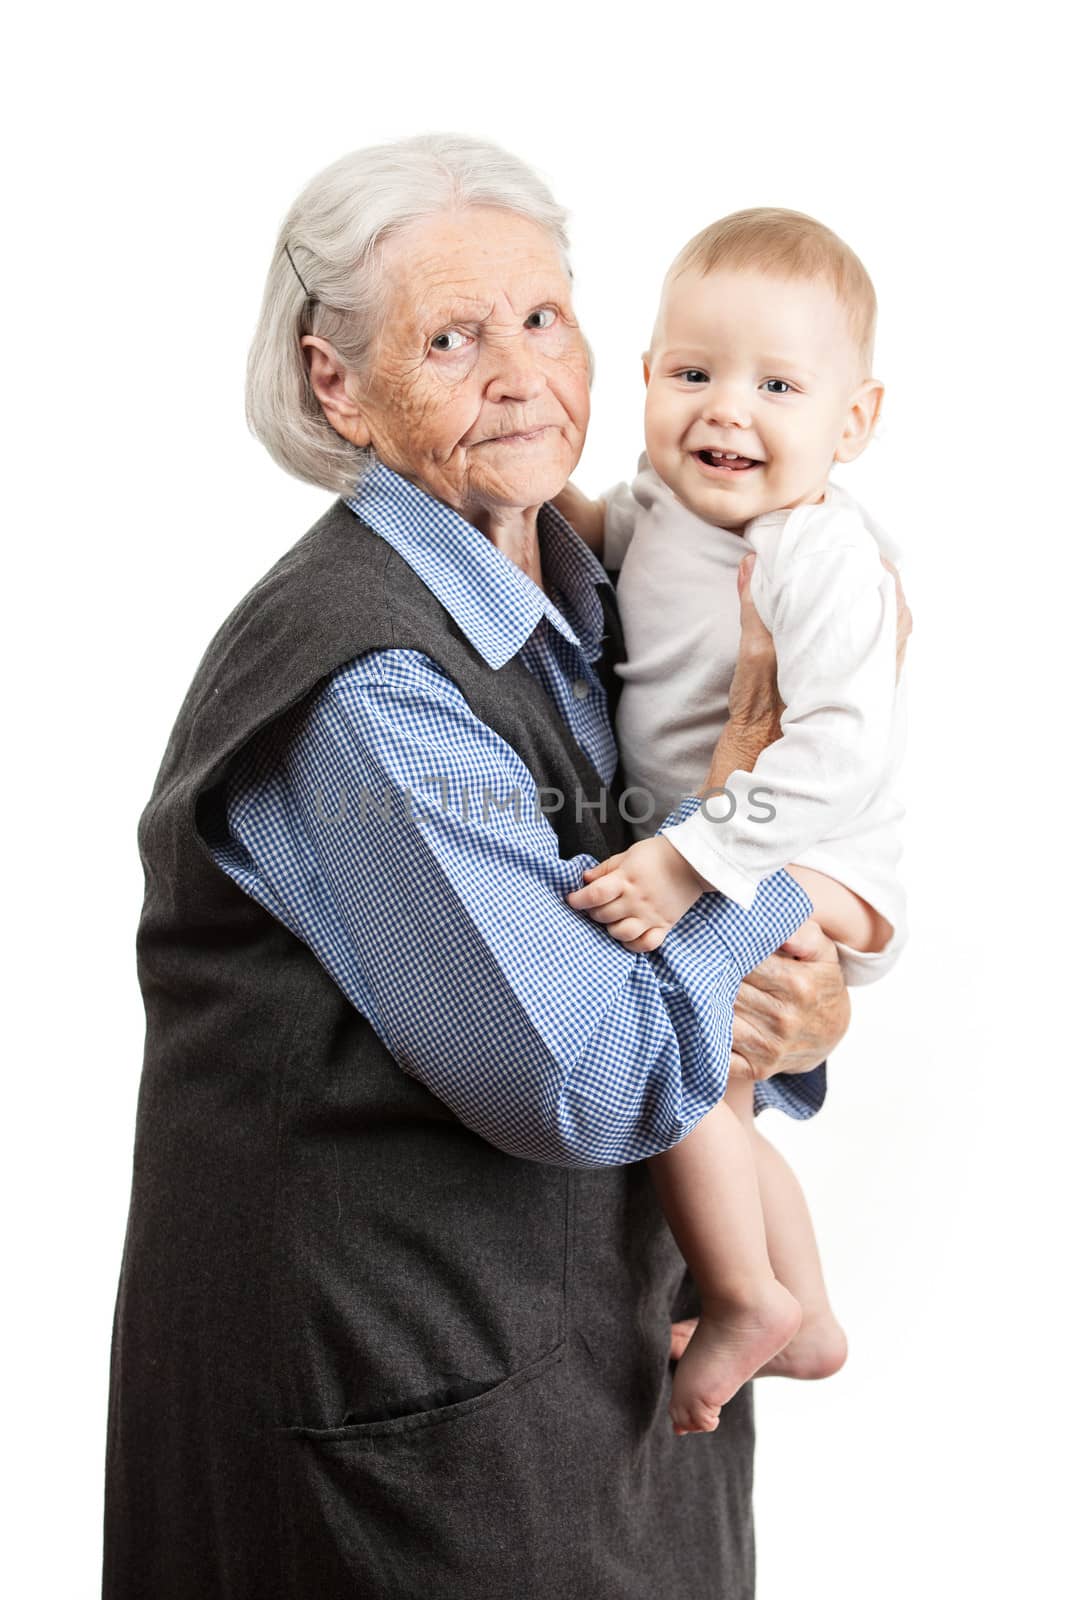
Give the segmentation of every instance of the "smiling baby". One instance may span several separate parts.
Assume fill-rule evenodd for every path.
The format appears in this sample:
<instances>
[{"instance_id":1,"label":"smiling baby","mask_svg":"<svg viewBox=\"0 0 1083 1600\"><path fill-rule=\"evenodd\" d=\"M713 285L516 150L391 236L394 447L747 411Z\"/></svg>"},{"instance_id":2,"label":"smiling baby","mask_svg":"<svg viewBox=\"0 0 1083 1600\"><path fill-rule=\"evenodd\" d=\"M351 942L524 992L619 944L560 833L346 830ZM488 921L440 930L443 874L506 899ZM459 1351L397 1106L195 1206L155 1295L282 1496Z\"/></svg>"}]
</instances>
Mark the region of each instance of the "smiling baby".
<instances>
[{"instance_id":1,"label":"smiling baby","mask_svg":"<svg viewBox=\"0 0 1083 1600\"><path fill-rule=\"evenodd\" d=\"M568 901L637 953L653 951L703 892L721 893L748 909L762 880L785 867L807 891L816 921L836 944L848 984L871 983L892 967L906 938L904 897L896 875L902 809L891 788L903 751L902 697L896 682L896 606L894 578L881 560L898 552L864 510L829 477L834 465L856 459L874 431L884 388L871 374L876 308L873 286L856 254L828 228L798 212L763 208L736 213L704 229L682 250L668 272L645 366L645 451L636 480L593 502L570 486L555 503L618 579L617 589L627 653L616 723L628 798L643 819L637 844L590 870ZM812 1224L796 1177L752 1122L762 1105L752 1083L732 1077L720 1102L677 1147L651 1160L652 1176L700 1293L703 1314L674 1375L671 1415L677 1433L713 1430L722 1405L756 1372L822 1378L842 1366L847 1341L828 1303ZM656 832L681 796L695 794L726 716L739 639L738 567L752 552L751 597L775 644L782 737L677 825ZM775 1079L784 1109L802 1119L820 1109L826 1069L811 1073Z\"/></svg>"}]
</instances>

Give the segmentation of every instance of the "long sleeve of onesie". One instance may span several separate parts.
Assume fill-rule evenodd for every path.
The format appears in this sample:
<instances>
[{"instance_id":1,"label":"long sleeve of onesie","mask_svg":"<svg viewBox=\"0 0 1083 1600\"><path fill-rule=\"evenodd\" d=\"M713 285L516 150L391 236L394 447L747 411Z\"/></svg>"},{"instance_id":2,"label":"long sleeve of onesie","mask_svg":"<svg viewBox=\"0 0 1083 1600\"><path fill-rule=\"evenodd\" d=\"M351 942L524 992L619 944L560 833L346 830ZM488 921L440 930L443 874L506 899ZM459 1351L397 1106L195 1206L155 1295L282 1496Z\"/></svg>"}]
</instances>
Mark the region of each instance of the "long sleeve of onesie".
<instances>
[{"instance_id":1,"label":"long sleeve of onesie","mask_svg":"<svg viewBox=\"0 0 1083 1600\"><path fill-rule=\"evenodd\" d=\"M896 608L893 576L881 564L879 548L856 507L829 502L756 518L746 529L746 540L757 556L751 596L775 643L779 692L786 708L781 720L782 737L763 752L751 772L736 770L727 781L728 798L711 799L684 822L665 831L667 838L714 887L747 909L761 880L854 822L880 785L891 758L896 731Z\"/></svg>"}]
</instances>

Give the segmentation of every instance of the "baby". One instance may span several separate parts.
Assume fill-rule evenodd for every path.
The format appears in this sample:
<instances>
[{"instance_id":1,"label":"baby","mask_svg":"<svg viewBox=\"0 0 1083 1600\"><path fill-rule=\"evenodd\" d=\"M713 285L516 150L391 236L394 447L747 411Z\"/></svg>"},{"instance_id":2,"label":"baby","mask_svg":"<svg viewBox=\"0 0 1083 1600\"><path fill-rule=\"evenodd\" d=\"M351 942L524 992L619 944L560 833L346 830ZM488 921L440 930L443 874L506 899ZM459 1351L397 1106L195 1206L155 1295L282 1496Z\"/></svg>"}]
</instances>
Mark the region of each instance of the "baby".
<instances>
[{"instance_id":1,"label":"baby","mask_svg":"<svg viewBox=\"0 0 1083 1600\"><path fill-rule=\"evenodd\" d=\"M748 909L761 880L784 866L809 894L816 920L837 945L847 983L869 983L893 966L906 936L903 895L896 877L901 809L890 788L902 751L902 703L896 684L895 582L880 558L898 553L852 498L828 479L833 465L860 455L877 421L883 388L870 374L876 310L873 286L856 255L824 225L791 210L757 209L733 214L696 235L669 269L644 370L646 451L637 478L594 503L570 486L555 503L610 570L621 568L617 591L628 650L616 722L629 808L646 814L638 843L592 869L568 900L636 952L652 951L705 889L721 892ZM722 1100L679 1145L650 1162L672 1231L698 1284L703 1313L674 1375L670 1413L676 1434L714 1430L721 1407L754 1372L810 1378L828 1376L845 1360L846 1339L829 1306L810 1217L795 1176L753 1123L763 1090L731 1079ZM752 551L751 597L775 644L783 736L680 823L656 833L679 799L697 790L725 716L739 639L738 566ZM775 1079L789 1114L808 1118L823 1102L824 1071Z\"/></svg>"}]
</instances>

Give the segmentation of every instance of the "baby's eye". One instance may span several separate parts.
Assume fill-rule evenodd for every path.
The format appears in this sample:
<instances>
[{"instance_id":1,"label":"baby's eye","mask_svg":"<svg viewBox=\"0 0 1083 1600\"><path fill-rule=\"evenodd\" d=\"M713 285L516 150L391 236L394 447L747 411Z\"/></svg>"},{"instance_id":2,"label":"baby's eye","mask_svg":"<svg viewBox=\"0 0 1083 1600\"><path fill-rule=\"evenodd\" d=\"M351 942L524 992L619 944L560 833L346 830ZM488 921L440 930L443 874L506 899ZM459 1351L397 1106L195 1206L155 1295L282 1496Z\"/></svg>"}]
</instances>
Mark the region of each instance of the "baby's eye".
<instances>
[{"instance_id":1,"label":"baby's eye","mask_svg":"<svg viewBox=\"0 0 1083 1600\"><path fill-rule=\"evenodd\" d=\"M532 323L534 327L543 328L551 328L557 319L557 313L553 308L545 307L531 312L526 320L528 325ZM544 318L549 320L539 322L532 319Z\"/></svg>"},{"instance_id":2,"label":"baby's eye","mask_svg":"<svg viewBox=\"0 0 1083 1600\"><path fill-rule=\"evenodd\" d=\"M678 376L690 382L710 382L709 375L701 369L686 369L678 374Z\"/></svg>"},{"instance_id":3,"label":"baby's eye","mask_svg":"<svg viewBox=\"0 0 1083 1600\"><path fill-rule=\"evenodd\" d=\"M785 380L773 379L765 380L764 386L770 393L777 394L784 394L792 391L792 385Z\"/></svg>"},{"instance_id":4,"label":"baby's eye","mask_svg":"<svg viewBox=\"0 0 1083 1600\"><path fill-rule=\"evenodd\" d=\"M434 336L430 343L430 348L441 353L446 353L462 349L467 341L467 336L457 329L448 329Z\"/></svg>"}]
</instances>

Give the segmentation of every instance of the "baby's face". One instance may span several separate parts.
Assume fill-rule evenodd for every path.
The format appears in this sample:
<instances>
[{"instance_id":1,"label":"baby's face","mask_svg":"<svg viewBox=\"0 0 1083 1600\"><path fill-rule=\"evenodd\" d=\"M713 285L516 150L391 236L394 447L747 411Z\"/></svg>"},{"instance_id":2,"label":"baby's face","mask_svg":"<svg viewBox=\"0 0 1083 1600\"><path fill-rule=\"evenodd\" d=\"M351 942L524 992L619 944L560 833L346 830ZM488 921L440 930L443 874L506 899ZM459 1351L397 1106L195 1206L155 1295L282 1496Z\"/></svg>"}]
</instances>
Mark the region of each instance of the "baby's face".
<instances>
[{"instance_id":1,"label":"baby's face","mask_svg":"<svg viewBox=\"0 0 1083 1600\"><path fill-rule=\"evenodd\" d=\"M833 461L852 459L863 447L878 407L879 384L870 416L855 419L854 396L870 397L845 310L826 282L779 279L754 270L725 271L703 276L691 270L666 284L650 353L645 359L647 390L645 427L647 452L653 468L687 507L713 525L738 529L760 513L821 500Z\"/></svg>"}]
</instances>

